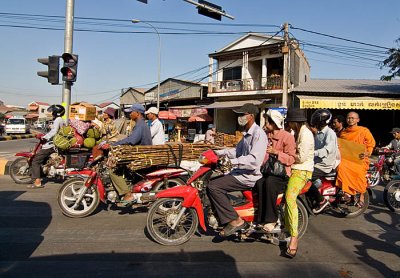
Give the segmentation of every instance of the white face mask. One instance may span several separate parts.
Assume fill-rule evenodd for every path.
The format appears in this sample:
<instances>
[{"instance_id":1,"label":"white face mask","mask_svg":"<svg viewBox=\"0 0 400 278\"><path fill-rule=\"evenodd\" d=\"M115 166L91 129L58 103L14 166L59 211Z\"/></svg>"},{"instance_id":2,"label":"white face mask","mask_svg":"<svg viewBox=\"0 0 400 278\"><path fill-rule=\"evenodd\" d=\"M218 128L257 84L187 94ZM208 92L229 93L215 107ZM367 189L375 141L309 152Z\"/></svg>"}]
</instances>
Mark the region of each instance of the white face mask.
<instances>
[{"instance_id":1,"label":"white face mask","mask_svg":"<svg viewBox=\"0 0 400 278\"><path fill-rule=\"evenodd\" d=\"M248 119L247 115L242 115L244 116L238 117L238 123L240 126L244 126L248 123Z\"/></svg>"}]
</instances>

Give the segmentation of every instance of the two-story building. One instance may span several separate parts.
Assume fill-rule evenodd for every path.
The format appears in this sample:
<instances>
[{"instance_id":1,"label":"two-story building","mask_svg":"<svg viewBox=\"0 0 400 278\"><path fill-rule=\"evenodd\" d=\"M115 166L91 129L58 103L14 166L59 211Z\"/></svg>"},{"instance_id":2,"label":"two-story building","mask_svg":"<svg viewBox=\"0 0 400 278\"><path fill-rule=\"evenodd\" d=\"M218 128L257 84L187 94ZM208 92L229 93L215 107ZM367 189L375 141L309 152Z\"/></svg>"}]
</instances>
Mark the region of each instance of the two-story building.
<instances>
[{"instance_id":1,"label":"two-story building","mask_svg":"<svg viewBox=\"0 0 400 278\"><path fill-rule=\"evenodd\" d=\"M289 104L282 103L283 96L289 92L291 88L295 87L309 80L310 67L308 62L296 41L292 41L286 46L283 38L257 33L248 33L215 53L209 54L209 70L208 97L213 98L215 103L204 107L208 109L214 109L214 121L219 132L232 133L237 129L236 118L232 108L240 106L248 102L257 104L260 108L290 106L290 98L288 98ZM283 80L287 80L286 87Z\"/></svg>"},{"instance_id":2,"label":"two-story building","mask_svg":"<svg viewBox=\"0 0 400 278\"><path fill-rule=\"evenodd\" d=\"M49 116L47 112L47 110L50 105L49 103L42 102L36 101L32 101L34 102L29 103L27 109L28 113L25 117L28 121L31 124L36 121L44 121L48 120Z\"/></svg>"}]
</instances>

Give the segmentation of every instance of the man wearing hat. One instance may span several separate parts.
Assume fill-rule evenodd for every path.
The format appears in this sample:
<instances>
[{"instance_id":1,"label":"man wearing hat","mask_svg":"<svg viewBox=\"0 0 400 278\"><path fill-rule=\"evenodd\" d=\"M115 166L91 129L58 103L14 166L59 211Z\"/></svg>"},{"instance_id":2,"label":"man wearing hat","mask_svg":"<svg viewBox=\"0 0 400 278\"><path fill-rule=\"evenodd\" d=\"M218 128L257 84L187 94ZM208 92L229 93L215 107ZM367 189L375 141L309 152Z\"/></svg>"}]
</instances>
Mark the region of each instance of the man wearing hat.
<instances>
[{"instance_id":1,"label":"man wearing hat","mask_svg":"<svg viewBox=\"0 0 400 278\"><path fill-rule=\"evenodd\" d=\"M115 142L111 144L112 146L123 145L152 145L152 142L150 130L144 120L143 114L145 110L142 104L133 104L130 108L125 110L125 112L129 112L131 120L135 121L135 126L133 129L131 134L126 138L122 140ZM114 186L118 192L119 196L124 195L123 199L120 202L121 206L126 206L134 201L133 195L132 195L126 182L123 175L123 169L118 169L115 171L110 171L110 177ZM106 144L102 147L105 149L109 148L110 145Z\"/></svg>"},{"instance_id":2,"label":"man wearing hat","mask_svg":"<svg viewBox=\"0 0 400 278\"><path fill-rule=\"evenodd\" d=\"M392 133L394 138L387 146L386 146L382 148L387 149L398 151L400 151L400 132L400 128L394 127L390 133ZM397 152L394 162L396 169L397 174L400 174L400 152L398 154Z\"/></svg>"},{"instance_id":3,"label":"man wearing hat","mask_svg":"<svg viewBox=\"0 0 400 278\"><path fill-rule=\"evenodd\" d=\"M218 156L227 156L233 167L230 173L221 177L211 180L207 188L209 197L215 211L219 219L219 223L225 226L220 236L227 237L240 230L248 227L248 223L243 220L236 212L233 207L227 194L229 192L250 190L261 177L260 168L263 162L267 147L267 136L261 127L255 123L256 116L259 112L258 108L252 104L248 103L244 105L239 109L233 111L238 114L238 124L244 128L243 136L236 148L220 150L216 151Z\"/></svg>"},{"instance_id":4,"label":"man wearing hat","mask_svg":"<svg viewBox=\"0 0 400 278\"><path fill-rule=\"evenodd\" d=\"M165 140L164 129L162 124L158 118L158 116L159 110L155 107L151 107L144 113L151 122L150 127L150 129L152 140L153 145L161 145L165 144Z\"/></svg>"}]
</instances>

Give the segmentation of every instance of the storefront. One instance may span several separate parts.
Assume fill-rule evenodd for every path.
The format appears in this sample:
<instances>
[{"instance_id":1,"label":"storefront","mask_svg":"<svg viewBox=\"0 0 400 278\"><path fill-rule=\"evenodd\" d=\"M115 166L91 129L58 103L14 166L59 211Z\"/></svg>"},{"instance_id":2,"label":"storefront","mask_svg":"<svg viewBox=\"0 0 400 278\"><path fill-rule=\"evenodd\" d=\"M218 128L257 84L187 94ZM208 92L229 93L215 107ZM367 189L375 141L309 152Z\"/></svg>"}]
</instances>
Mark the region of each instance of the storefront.
<instances>
[{"instance_id":1,"label":"storefront","mask_svg":"<svg viewBox=\"0 0 400 278\"><path fill-rule=\"evenodd\" d=\"M370 129L376 141L378 146L386 145L393 137L389 132L394 127L400 127L400 81L394 81L390 82L374 80L310 80L309 82L292 90L292 106L307 109L308 119L316 109L329 109L333 115L341 115L345 116L348 112L353 111L357 112L360 117L359 125L367 127Z\"/></svg>"}]
</instances>

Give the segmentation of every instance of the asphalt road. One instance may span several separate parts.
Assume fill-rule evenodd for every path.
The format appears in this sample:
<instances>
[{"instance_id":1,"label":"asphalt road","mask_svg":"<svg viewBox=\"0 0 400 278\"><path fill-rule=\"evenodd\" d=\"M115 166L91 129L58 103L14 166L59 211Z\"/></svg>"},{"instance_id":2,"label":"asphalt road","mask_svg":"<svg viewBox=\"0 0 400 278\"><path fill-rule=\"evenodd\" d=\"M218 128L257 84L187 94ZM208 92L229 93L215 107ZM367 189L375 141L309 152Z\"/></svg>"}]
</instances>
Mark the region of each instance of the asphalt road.
<instances>
[{"instance_id":1,"label":"asphalt road","mask_svg":"<svg viewBox=\"0 0 400 278\"><path fill-rule=\"evenodd\" d=\"M13 160L15 159L15 153L20 152L29 151L34 148L38 140L34 138L30 138L28 139L21 139L5 141L0 141L0 159Z\"/></svg>"},{"instance_id":2,"label":"asphalt road","mask_svg":"<svg viewBox=\"0 0 400 278\"><path fill-rule=\"evenodd\" d=\"M400 277L399 216L389 211L381 202L382 187L378 187L376 191L378 198L364 215L355 219L346 219L325 215L311 217L308 231L301 240L297 257L292 260L280 256L281 247L261 242L239 242L226 241L215 243L213 235L198 234L185 244L177 247L167 247L159 245L148 238L145 229L146 212L135 212L130 209L123 211L102 206L94 215L81 219L73 219L63 216L57 204L56 196L60 184L48 183L44 189L26 189L24 185L17 185L7 176L0 176L0 277L171 277L350 277Z\"/></svg>"}]
</instances>

